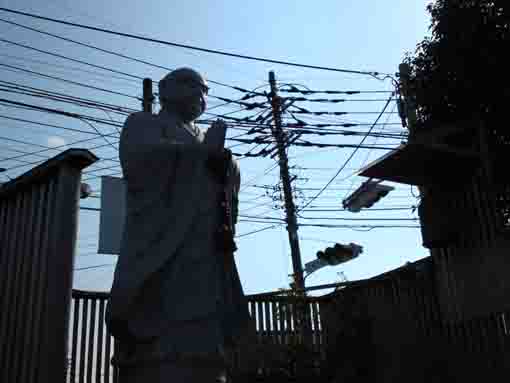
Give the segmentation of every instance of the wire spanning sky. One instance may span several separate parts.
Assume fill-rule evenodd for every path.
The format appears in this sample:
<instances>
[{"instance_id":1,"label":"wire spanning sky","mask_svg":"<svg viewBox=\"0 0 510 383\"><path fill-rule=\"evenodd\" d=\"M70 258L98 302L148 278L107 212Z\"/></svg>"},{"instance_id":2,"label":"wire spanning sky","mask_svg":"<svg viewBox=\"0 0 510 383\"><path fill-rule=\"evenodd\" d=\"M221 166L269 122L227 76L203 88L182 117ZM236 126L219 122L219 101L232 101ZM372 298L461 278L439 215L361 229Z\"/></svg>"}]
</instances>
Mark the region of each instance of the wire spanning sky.
<instances>
[{"instance_id":1,"label":"wire spanning sky","mask_svg":"<svg viewBox=\"0 0 510 383\"><path fill-rule=\"evenodd\" d=\"M173 68L190 66L204 73L210 82L209 110L201 118L199 126L204 129L221 115L230 125L227 144L238 158L242 173L242 181L237 261L245 292L252 293L273 290L287 286L292 271L278 170L273 154L274 142L270 133L271 115L264 93L268 91L268 71L274 69L286 110L282 123L291 144L288 150L295 197L299 213L301 248L304 263L315 258L315 253L329 244L354 242L365 248L360 258L345 265L320 270L306 279L309 285L336 282L341 271L351 280L371 276L424 256L415 208L418 201L409 187L400 185L371 209L355 214L343 210L341 202L365 180L354 175L357 170L401 143L407 137L397 113L391 79L379 80L370 75L314 69L246 59L238 56L249 56L356 72L395 73L405 52L414 50L415 44L426 35L428 22L424 4L401 0L356 2L320 1L313 3L282 1L237 2L230 0L211 2L198 0L170 3L157 0L150 3L93 0L76 4L63 0L47 3L0 0L0 6L39 15L179 44L232 53L239 57L227 56L119 36L0 11L0 167L8 169L0 177L2 183L69 147L90 148L101 160L85 170L83 178L94 190L93 198L81 201L80 222L74 287L91 290L109 290L116 256L97 254L101 175L121 175L117 152L119 133L127 114L141 109L142 77L152 77L157 92L157 81Z\"/></svg>"}]
</instances>

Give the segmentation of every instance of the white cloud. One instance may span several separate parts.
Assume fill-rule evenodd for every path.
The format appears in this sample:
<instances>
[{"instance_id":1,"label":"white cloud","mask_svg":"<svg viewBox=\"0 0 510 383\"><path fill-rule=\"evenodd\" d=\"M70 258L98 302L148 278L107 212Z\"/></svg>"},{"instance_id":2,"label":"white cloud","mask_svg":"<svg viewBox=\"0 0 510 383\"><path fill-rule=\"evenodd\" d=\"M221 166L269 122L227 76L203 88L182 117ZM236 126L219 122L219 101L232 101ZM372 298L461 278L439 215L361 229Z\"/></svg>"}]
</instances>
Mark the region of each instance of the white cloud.
<instances>
[{"instance_id":1,"label":"white cloud","mask_svg":"<svg viewBox=\"0 0 510 383\"><path fill-rule=\"evenodd\" d=\"M63 137L55 136L49 136L47 139L47 146L51 147L55 147L65 145L66 143L65 139L61 138Z\"/></svg>"}]
</instances>

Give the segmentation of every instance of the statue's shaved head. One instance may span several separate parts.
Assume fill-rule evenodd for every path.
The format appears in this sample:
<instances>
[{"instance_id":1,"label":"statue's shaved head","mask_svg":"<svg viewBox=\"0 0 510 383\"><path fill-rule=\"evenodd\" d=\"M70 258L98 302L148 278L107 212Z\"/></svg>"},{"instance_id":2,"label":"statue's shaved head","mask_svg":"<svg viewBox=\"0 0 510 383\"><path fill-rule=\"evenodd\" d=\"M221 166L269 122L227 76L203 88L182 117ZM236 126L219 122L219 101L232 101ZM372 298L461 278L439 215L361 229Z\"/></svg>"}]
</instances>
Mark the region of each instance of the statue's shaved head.
<instances>
[{"instance_id":1,"label":"statue's shaved head","mask_svg":"<svg viewBox=\"0 0 510 383\"><path fill-rule=\"evenodd\" d=\"M170 109L176 111L186 120L191 121L199 117L206 110L206 97L208 93L208 87L205 78L198 72L190 68L184 67L175 70L166 75L159 83L159 96L161 105L163 109Z\"/></svg>"}]
</instances>

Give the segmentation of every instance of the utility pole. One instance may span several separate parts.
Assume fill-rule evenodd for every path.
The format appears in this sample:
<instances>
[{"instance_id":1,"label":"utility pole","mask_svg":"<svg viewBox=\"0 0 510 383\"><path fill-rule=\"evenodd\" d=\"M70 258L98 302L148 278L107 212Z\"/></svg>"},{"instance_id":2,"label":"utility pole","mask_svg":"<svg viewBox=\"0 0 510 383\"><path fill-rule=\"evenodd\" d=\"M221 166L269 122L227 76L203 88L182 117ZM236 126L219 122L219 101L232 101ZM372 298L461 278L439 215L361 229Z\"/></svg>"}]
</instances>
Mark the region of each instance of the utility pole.
<instances>
[{"instance_id":1,"label":"utility pole","mask_svg":"<svg viewBox=\"0 0 510 383\"><path fill-rule=\"evenodd\" d=\"M303 349L297 349L295 357L297 361L295 365L295 372L298 377L307 377L312 369L310 363L315 358L310 354L312 343L312 335L309 308L306 299L306 293L305 286L298 234L298 227L296 215L296 209L293 198L286 146L286 137L282 127L282 121L281 117L283 108L282 100L278 95L276 83L275 73L270 70L269 75L270 92L269 97L272 106L273 118L272 133L276 143L280 172L280 176L283 187L286 216L287 229L289 238L293 268L293 284L292 293L297 300L295 307L295 319L300 335L297 340L297 344L301 343L306 347Z\"/></svg>"},{"instance_id":2,"label":"utility pole","mask_svg":"<svg viewBox=\"0 0 510 383\"><path fill-rule=\"evenodd\" d=\"M298 235L298 228L296 216L296 210L293 198L291 183L289 172L288 159L285 144L285 136L281 124L282 99L278 95L276 83L275 72L269 71L269 82L271 91L269 96L272 108L274 123L272 127L272 133L276 141L280 172L280 177L282 182L283 188L286 216L287 229L289 238L293 268L295 288L299 291L304 291L305 286L303 274L303 270Z\"/></svg>"},{"instance_id":3,"label":"utility pole","mask_svg":"<svg viewBox=\"0 0 510 383\"><path fill-rule=\"evenodd\" d=\"M152 104L154 100L152 81L150 78L144 78L143 81L143 94L142 107L144 112L147 112L152 113Z\"/></svg>"}]
</instances>

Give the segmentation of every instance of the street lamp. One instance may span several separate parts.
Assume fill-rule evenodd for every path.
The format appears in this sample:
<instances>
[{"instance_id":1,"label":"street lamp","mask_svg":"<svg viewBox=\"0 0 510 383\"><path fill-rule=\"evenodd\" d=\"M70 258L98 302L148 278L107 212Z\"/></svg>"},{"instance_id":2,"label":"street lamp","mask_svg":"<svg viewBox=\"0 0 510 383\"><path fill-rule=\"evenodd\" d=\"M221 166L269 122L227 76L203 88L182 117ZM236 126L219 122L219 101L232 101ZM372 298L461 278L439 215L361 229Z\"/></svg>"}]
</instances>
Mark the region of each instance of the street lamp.
<instances>
[{"instance_id":1,"label":"street lamp","mask_svg":"<svg viewBox=\"0 0 510 383\"><path fill-rule=\"evenodd\" d=\"M372 181L372 178L366 181L356 190L348 197L342 201L342 204L345 209L351 212L359 212L363 208L368 208L385 196L391 191L394 190L394 187L380 184L381 181Z\"/></svg>"}]
</instances>

